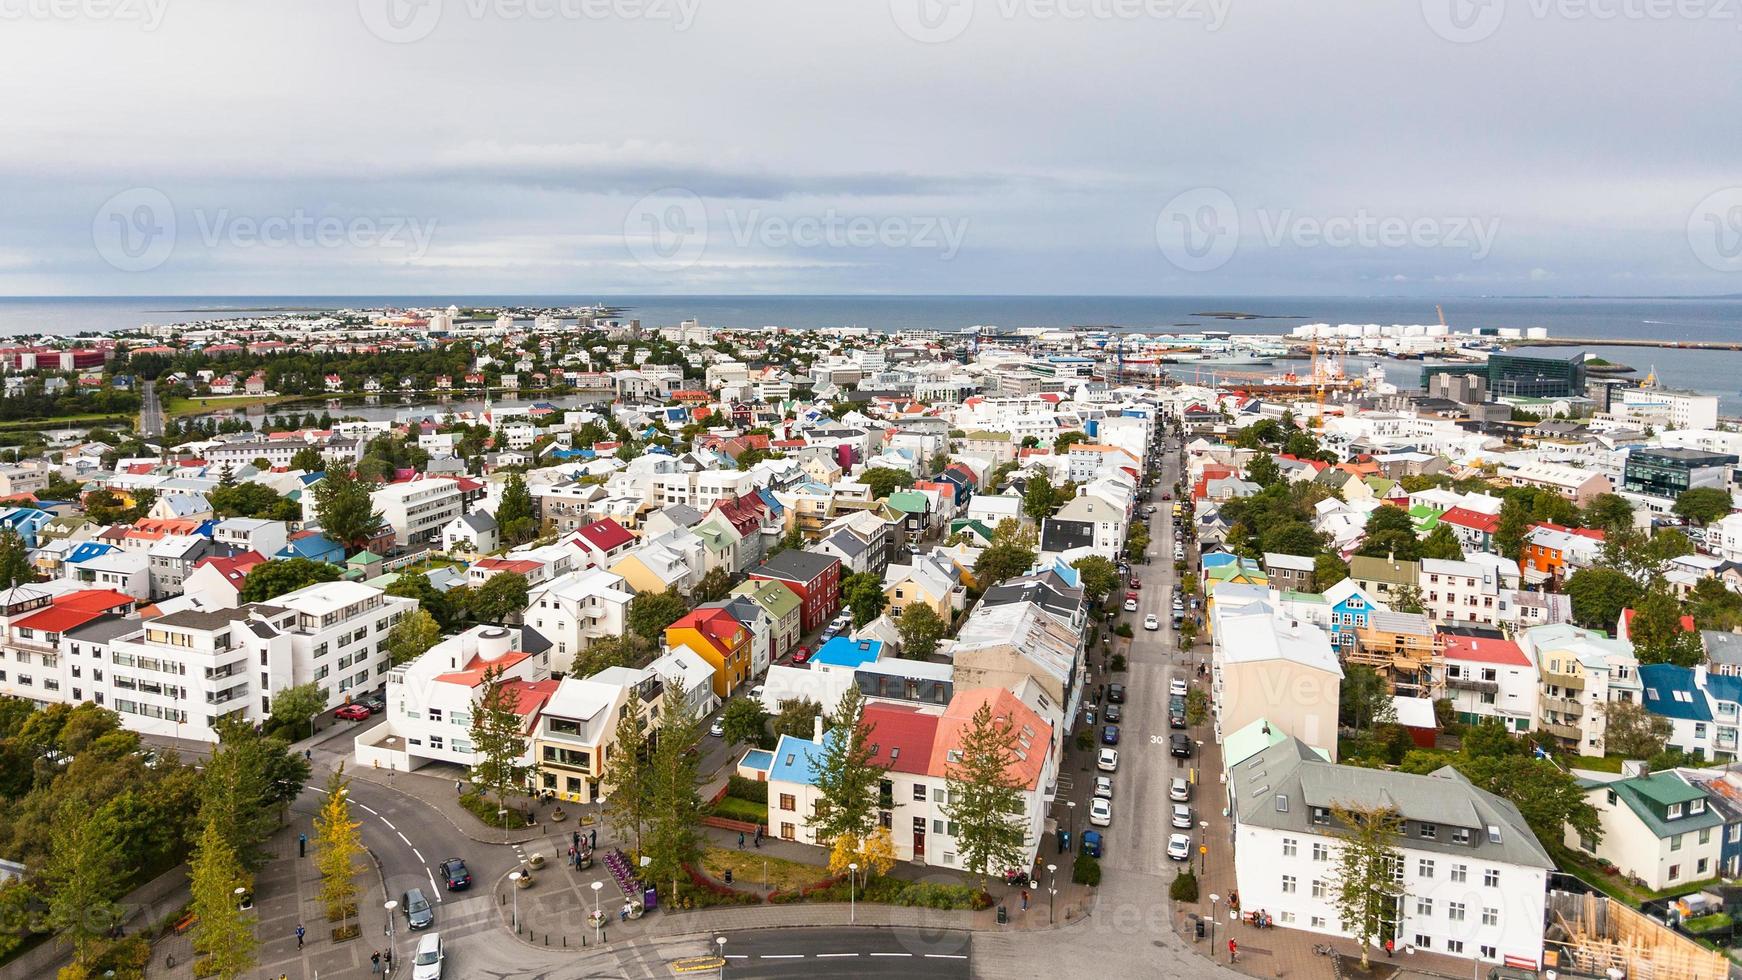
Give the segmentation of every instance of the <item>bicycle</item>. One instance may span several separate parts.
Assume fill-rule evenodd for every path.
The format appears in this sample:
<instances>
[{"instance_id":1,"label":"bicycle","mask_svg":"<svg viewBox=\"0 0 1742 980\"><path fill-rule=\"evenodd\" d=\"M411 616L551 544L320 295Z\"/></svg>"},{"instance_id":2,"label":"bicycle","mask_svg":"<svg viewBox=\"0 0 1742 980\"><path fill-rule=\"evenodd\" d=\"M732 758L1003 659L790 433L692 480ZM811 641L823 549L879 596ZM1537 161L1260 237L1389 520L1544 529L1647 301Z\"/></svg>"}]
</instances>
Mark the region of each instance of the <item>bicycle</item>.
<instances>
[{"instance_id":1,"label":"bicycle","mask_svg":"<svg viewBox=\"0 0 1742 980\"><path fill-rule=\"evenodd\" d=\"M1314 944L1313 949L1314 955L1325 956L1330 956L1334 954L1333 948L1327 944Z\"/></svg>"}]
</instances>

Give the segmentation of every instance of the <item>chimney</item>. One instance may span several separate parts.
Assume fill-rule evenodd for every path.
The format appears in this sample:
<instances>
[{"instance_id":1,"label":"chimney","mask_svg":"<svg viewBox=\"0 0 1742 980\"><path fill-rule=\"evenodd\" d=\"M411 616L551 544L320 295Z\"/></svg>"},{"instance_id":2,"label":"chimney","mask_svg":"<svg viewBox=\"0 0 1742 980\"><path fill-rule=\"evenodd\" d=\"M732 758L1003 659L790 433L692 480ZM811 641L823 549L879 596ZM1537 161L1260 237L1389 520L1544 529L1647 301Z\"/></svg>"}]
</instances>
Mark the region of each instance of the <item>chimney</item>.
<instances>
[{"instance_id":1,"label":"chimney","mask_svg":"<svg viewBox=\"0 0 1742 980\"><path fill-rule=\"evenodd\" d=\"M820 713L814 720L813 729L813 737L812 741L820 744L822 740L824 732L824 722Z\"/></svg>"}]
</instances>

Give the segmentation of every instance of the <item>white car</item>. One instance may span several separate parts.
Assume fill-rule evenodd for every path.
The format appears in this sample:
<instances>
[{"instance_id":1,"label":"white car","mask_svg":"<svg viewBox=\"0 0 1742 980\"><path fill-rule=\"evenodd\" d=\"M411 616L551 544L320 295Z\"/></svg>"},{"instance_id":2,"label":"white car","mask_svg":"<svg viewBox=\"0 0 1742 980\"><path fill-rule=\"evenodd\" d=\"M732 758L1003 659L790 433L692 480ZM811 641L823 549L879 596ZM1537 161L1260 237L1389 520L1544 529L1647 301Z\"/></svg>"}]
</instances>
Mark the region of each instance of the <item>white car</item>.
<instances>
[{"instance_id":1,"label":"white car","mask_svg":"<svg viewBox=\"0 0 1742 980\"><path fill-rule=\"evenodd\" d=\"M1118 750L1111 748L1102 748L1098 756L1097 767L1102 772L1116 772L1118 761Z\"/></svg>"},{"instance_id":2,"label":"white car","mask_svg":"<svg viewBox=\"0 0 1742 980\"><path fill-rule=\"evenodd\" d=\"M1170 800L1178 802L1188 802L1190 797L1190 785L1184 777L1176 777L1171 780L1169 792Z\"/></svg>"},{"instance_id":3,"label":"white car","mask_svg":"<svg viewBox=\"0 0 1742 980\"><path fill-rule=\"evenodd\" d=\"M1193 826L1191 810L1188 805L1176 803L1172 807L1171 826L1177 829L1189 829Z\"/></svg>"},{"instance_id":4,"label":"white car","mask_svg":"<svg viewBox=\"0 0 1742 980\"><path fill-rule=\"evenodd\" d=\"M1147 615L1144 622L1144 629L1151 631L1155 631L1159 629L1159 618L1153 613Z\"/></svg>"},{"instance_id":5,"label":"white car","mask_svg":"<svg viewBox=\"0 0 1742 980\"><path fill-rule=\"evenodd\" d=\"M1167 846L1167 854L1170 859L1178 861L1188 860L1191 852L1191 841L1188 834L1171 834Z\"/></svg>"},{"instance_id":6,"label":"white car","mask_svg":"<svg viewBox=\"0 0 1742 980\"><path fill-rule=\"evenodd\" d=\"M1169 691L1171 696L1185 696L1188 692L1187 683L1185 679L1176 677L1170 680Z\"/></svg>"},{"instance_id":7,"label":"white car","mask_svg":"<svg viewBox=\"0 0 1742 980\"><path fill-rule=\"evenodd\" d=\"M1098 776L1095 780L1095 784L1093 796L1097 798L1111 799L1113 795L1113 782L1110 777L1102 776Z\"/></svg>"},{"instance_id":8,"label":"white car","mask_svg":"<svg viewBox=\"0 0 1742 980\"><path fill-rule=\"evenodd\" d=\"M713 737L723 737L724 731L723 722L719 720L715 720L710 727L709 734Z\"/></svg>"},{"instance_id":9,"label":"white car","mask_svg":"<svg viewBox=\"0 0 1742 980\"><path fill-rule=\"evenodd\" d=\"M1136 612L1138 608L1137 600L1133 599L1127 599L1124 603L1124 611L1129 612Z\"/></svg>"},{"instance_id":10,"label":"white car","mask_svg":"<svg viewBox=\"0 0 1742 980\"><path fill-rule=\"evenodd\" d=\"M1089 811L1089 822L1095 826L1109 826L1112 821L1111 800L1097 797L1091 801Z\"/></svg>"},{"instance_id":11,"label":"white car","mask_svg":"<svg viewBox=\"0 0 1742 980\"><path fill-rule=\"evenodd\" d=\"M412 980L441 980L444 955L440 933L428 933L421 938L415 952L412 967Z\"/></svg>"}]
</instances>

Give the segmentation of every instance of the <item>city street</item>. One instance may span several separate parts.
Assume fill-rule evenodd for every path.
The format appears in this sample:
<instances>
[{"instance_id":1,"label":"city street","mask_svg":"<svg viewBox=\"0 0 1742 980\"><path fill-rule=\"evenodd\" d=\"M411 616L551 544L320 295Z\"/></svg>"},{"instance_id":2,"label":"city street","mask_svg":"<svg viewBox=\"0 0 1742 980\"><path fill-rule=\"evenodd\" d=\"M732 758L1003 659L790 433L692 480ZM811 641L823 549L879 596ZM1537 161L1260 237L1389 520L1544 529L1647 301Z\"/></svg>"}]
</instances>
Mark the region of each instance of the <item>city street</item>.
<instances>
[{"instance_id":1,"label":"city street","mask_svg":"<svg viewBox=\"0 0 1742 980\"><path fill-rule=\"evenodd\" d=\"M964 933L934 934L905 929L852 929L808 928L745 931L725 934L726 975L741 980L752 978L903 977L917 975L945 980L970 977L972 937Z\"/></svg>"}]
</instances>

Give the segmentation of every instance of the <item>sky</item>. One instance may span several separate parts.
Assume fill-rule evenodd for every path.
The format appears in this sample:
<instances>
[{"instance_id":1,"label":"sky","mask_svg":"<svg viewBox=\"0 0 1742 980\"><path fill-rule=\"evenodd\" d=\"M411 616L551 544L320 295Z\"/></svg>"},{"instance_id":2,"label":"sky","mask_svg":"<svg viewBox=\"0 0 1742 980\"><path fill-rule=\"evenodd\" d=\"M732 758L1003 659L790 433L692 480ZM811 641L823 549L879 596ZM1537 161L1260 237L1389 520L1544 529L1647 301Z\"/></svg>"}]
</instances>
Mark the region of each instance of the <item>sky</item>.
<instances>
[{"instance_id":1,"label":"sky","mask_svg":"<svg viewBox=\"0 0 1742 980\"><path fill-rule=\"evenodd\" d=\"M1741 5L1731 0L1329 0L1313 3L1206 0L0 0L0 63L13 81L0 126L0 295L197 295L751 293L1238 295L1705 295L1742 293Z\"/></svg>"}]
</instances>

